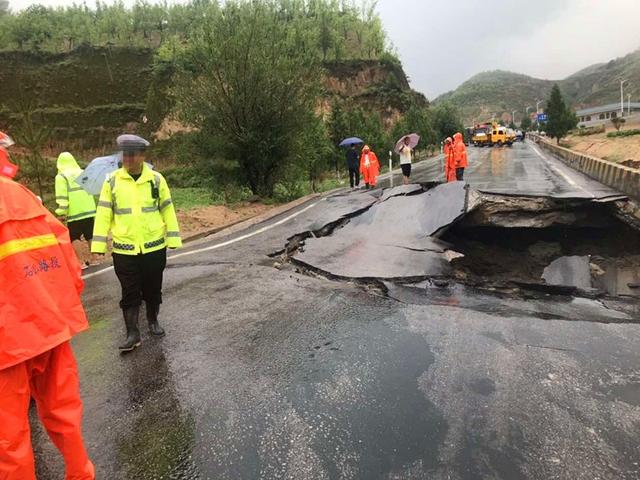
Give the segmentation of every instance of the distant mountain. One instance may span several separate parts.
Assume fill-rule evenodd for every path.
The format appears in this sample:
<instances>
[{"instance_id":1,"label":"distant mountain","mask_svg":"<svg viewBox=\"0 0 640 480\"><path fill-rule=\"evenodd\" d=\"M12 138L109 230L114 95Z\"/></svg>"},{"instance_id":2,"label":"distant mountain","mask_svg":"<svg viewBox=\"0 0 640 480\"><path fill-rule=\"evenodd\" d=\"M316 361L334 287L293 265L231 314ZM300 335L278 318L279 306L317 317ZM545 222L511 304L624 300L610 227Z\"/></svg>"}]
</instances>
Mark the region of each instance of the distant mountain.
<instances>
[{"instance_id":1,"label":"distant mountain","mask_svg":"<svg viewBox=\"0 0 640 480\"><path fill-rule=\"evenodd\" d=\"M640 49L630 54L607 63L595 64L579 71L563 80L556 81L539 79L525 75L500 70L485 72L475 75L457 88L436 98L434 103L449 101L457 106L467 124L489 120L494 115L508 121L513 110L517 110L516 117L518 124L527 106L532 106L535 110L535 100L540 99L546 100L554 83L558 83L567 101L577 108L616 102L620 100L620 79L626 79L630 81L625 87L625 103L627 93L632 94L632 101L640 101Z\"/></svg>"},{"instance_id":2,"label":"distant mountain","mask_svg":"<svg viewBox=\"0 0 640 480\"><path fill-rule=\"evenodd\" d=\"M629 80L625 87L625 103L627 99L627 94L631 94L633 101L640 101L640 50L636 50L628 55L612 60L607 63L593 65L572 75L561 82L559 86L577 108L593 106L620 101L620 80Z\"/></svg>"}]
</instances>

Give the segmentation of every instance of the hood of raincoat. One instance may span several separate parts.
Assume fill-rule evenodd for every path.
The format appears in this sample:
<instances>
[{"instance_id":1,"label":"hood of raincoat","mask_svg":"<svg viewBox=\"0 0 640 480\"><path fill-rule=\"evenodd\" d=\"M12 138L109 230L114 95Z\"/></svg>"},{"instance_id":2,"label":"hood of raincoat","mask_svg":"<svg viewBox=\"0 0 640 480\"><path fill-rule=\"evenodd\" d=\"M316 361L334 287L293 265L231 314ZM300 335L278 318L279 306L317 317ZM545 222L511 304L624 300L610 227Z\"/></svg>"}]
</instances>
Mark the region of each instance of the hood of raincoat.
<instances>
[{"instance_id":1,"label":"hood of raincoat","mask_svg":"<svg viewBox=\"0 0 640 480\"><path fill-rule=\"evenodd\" d=\"M458 132L453 135L454 142L458 142L462 141L463 137L461 133L459 132Z\"/></svg>"},{"instance_id":2,"label":"hood of raincoat","mask_svg":"<svg viewBox=\"0 0 640 480\"><path fill-rule=\"evenodd\" d=\"M452 142L452 138L451 137L447 137L445 140L445 143L450 143Z\"/></svg>"},{"instance_id":3,"label":"hood of raincoat","mask_svg":"<svg viewBox=\"0 0 640 480\"><path fill-rule=\"evenodd\" d=\"M370 151L370 147L367 145L365 145L362 150L362 152L368 152Z\"/></svg>"},{"instance_id":4,"label":"hood of raincoat","mask_svg":"<svg viewBox=\"0 0 640 480\"><path fill-rule=\"evenodd\" d=\"M58 173L64 173L68 171L77 170L81 170L81 169L72 154L68 152L64 152L59 155L57 161L57 165Z\"/></svg>"},{"instance_id":5,"label":"hood of raincoat","mask_svg":"<svg viewBox=\"0 0 640 480\"><path fill-rule=\"evenodd\" d=\"M46 211L35 195L24 186L4 176L0 175L0 224L12 220L17 220L19 221L28 220L45 215Z\"/></svg>"}]
</instances>

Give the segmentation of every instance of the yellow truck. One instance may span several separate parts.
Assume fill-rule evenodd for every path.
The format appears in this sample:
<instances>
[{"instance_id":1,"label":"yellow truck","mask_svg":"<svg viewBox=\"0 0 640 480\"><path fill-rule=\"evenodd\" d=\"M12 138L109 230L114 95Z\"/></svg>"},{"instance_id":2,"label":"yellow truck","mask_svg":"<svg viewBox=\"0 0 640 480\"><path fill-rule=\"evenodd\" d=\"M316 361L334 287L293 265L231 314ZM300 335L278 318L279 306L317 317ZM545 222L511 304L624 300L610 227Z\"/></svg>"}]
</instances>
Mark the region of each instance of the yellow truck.
<instances>
[{"instance_id":1,"label":"yellow truck","mask_svg":"<svg viewBox=\"0 0 640 480\"><path fill-rule=\"evenodd\" d=\"M473 127L472 132L471 139L471 143L475 146L481 147L490 145L491 135L491 130L492 128L491 124L478 124Z\"/></svg>"},{"instance_id":2,"label":"yellow truck","mask_svg":"<svg viewBox=\"0 0 640 480\"><path fill-rule=\"evenodd\" d=\"M495 121L491 123L479 124L474 126L472 134L471 141L474 146L501 146L505 145L510 146L516 141L516 135L513 130L500 125Z\"/></svg>"}]
</instances>

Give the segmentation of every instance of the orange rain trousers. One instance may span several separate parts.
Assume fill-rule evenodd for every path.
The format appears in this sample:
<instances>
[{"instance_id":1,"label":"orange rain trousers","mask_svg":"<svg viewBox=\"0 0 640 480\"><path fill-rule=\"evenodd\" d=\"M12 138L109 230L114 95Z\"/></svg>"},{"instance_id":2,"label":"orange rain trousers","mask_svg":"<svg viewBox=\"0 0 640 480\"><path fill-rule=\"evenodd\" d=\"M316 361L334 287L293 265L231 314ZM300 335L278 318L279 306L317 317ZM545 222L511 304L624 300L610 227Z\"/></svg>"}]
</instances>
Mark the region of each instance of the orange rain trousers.
<instances>
[{"instance_id":1,"label":"orange rain trousers","mask_svg":"<svg viewBox=\"0 0 640 480\"><path fill-rule=\"evenodd\" d=\"M95 478L94 467L89 459L83 443L81 432L82 405L80 397L78 372L76 362L70 345L67 341L37 356L10 367L0 370L0 453L0 480L35 480L35 464L31 443L28 411L31 397L35 398L38 414L52 441L61 453L65 460L67 480L91 480Z\"/></svg>"}]
</instances>

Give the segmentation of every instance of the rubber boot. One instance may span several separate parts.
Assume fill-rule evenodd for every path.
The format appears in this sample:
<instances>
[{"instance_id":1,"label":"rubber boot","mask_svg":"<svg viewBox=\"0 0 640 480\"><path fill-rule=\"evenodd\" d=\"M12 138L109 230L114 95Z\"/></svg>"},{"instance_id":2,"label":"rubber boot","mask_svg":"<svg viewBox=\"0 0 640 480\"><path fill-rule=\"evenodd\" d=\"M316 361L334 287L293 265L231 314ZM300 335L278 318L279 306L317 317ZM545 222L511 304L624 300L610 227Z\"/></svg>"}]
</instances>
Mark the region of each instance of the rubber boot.
<instances>
[{"instance_id":1,"label":"rubber boot","mask_svg":"<svg viewBox=\"0 0 640 480\"><path fill-rule=\"evenodd\" d=\"M153 305L146 302L146 312L150 334L156 336L161 336L165 335L164 329L159 325L158 320L158 316L160 305Z\"/></svg>"},{"instance_id":2,"label":"rubber boot","mask_svg":"<svg viewBox=\"0 0 640 480\"><path fill-rule=\"evenodd\" d=\"M140 346L141 342L140 332L138 328L139 306L123 309L123 313L124 317L127 334L126 342L118 347L121 352L129 352Z\"/></svg>"}]
</instances>

